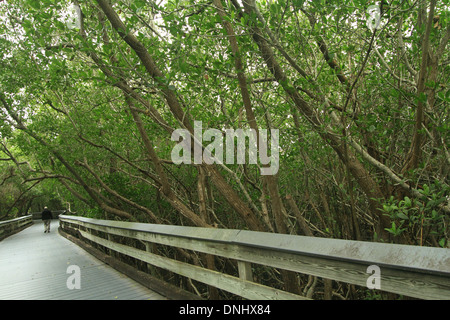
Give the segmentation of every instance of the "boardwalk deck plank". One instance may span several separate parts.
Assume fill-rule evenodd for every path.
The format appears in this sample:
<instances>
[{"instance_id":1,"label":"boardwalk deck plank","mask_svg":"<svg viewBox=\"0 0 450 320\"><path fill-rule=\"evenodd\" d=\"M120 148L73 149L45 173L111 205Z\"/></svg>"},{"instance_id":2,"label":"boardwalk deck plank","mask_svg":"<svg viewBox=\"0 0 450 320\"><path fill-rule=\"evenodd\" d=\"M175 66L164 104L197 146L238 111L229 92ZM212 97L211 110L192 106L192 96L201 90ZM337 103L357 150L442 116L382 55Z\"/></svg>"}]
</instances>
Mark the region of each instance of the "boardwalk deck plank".
<instances>
[{"instance_id":1,"label":"boardwalk deck plank","mask_svg":"<svg viewBox=\"0 0 450 320\"><path fill-rule=\"evenodd\" d=\"M21 232L7 238L0 242L0 300L128 300L162 300L166 298L143 286L100 261L57 233L58 220L53 220L51 233L44 233L43 224L39 221ZM69 265L76 265L80 267L81 279L81 289L68 290L66 283L71 274L66 274Z\"/></svg>"}]
</instances>

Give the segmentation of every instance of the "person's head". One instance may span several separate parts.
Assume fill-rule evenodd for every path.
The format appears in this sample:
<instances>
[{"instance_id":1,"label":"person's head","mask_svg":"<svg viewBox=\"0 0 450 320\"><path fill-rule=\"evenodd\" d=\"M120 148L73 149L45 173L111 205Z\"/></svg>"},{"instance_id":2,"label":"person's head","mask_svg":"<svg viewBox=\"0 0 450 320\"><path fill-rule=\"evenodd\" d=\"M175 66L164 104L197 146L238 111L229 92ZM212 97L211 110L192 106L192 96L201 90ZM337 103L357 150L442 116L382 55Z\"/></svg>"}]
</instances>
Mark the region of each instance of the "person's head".
<instances>
[{"instance_id":1,"label":"person's head","mask_svg":"<svg viewBox=\"0 0 450 320\"><path fill-rule=\"evenodd\" d=\"M44 209L48 209L48 207L46 206L44 206Z\"/></svg>"}]
</instances>

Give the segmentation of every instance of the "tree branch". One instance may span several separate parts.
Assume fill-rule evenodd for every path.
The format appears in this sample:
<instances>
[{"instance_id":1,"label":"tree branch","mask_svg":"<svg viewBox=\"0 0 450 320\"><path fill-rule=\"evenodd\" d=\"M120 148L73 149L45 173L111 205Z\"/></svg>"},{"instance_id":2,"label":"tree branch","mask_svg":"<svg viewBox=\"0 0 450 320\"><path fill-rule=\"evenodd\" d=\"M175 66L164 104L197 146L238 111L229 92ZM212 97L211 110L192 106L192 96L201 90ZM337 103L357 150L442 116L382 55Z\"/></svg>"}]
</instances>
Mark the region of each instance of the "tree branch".
<instances>
[{"instance_id":1,"label":"tree branch","mask_svg":"<svg viewBox=\"0 0 450 320\"><path fill-rule=\"evenodd\" d=\"M114 190L109 187L94 171L88 164L86 159L84 159L84 162L79 162L78 164L85 168L98 182L101 186L103 188L109 193L118 199L139 210L146 213L155 223L160 223L159 220L151 210L136 203L125 197L124 197Z\"/></svg>"}]
</instances>

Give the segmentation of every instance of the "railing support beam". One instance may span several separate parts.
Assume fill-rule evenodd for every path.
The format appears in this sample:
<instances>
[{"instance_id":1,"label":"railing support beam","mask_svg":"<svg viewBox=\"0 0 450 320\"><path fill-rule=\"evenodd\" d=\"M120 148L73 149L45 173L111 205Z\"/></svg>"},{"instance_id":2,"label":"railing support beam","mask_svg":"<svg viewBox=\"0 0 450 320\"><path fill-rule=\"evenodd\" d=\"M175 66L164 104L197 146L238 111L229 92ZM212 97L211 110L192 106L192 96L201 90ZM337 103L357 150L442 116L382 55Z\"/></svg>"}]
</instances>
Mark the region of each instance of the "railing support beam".
<instances>
[{"instance_id":1,"label":"railing support beam","mask_svg":"<svg viewBox=\"0 0 450 320\"><path fill-rule=\"evenodd\" d=\"M238 264L239 278L243 280L249 281L253 281L253 274L251 266L251 263L249 262L238 260L237 263Z\"/></svg>"}]
</instances>

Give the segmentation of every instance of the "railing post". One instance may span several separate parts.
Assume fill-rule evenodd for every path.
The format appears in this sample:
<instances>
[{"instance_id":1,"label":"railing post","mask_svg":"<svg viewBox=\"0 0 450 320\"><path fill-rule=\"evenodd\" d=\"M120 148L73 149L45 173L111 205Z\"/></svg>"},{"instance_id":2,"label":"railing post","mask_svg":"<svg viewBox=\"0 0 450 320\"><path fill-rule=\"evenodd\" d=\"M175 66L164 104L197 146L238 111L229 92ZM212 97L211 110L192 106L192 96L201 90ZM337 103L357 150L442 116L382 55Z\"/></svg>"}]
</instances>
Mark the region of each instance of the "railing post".
<instances>
[{"instance_id":1,"label":"railing post","mask_svg":"<svg viewBox=\"0 0 450 320\"><path fill-rule=\"evenodd\" d=\"M146 251L150 253L154 253L154 244L146 241L145 243ZM147 262L147 266L148 270L152 276L155 276L156 274L156 270L154 266L148 263Z\"/></svg>"},{"instance_id":2,"label":"railing post","mask_svg":"<svg viewBox=\"0 0 450 320\"><path fill-rule=\"evenodd\" d=\"M110 256L116 258L115 251L111 249L107 249ZM108 241L109 241L113 242L112 237L113 236L109 233L107 233L107 237ZM92 234L91 231L90 233Z\"/></svg>"},{"instance_id":3,"label":"railing post","mask_svg":"<svg viewBox=\"0 0 450 320\"><path fill-rule=\"evenodd\" d=\"M238 260L237 262L238 264L239 278L243 280L252 281L253 281L253 276L252 272L251 263L249 262L242 261Z\"/></svg>"}]
</instances>

